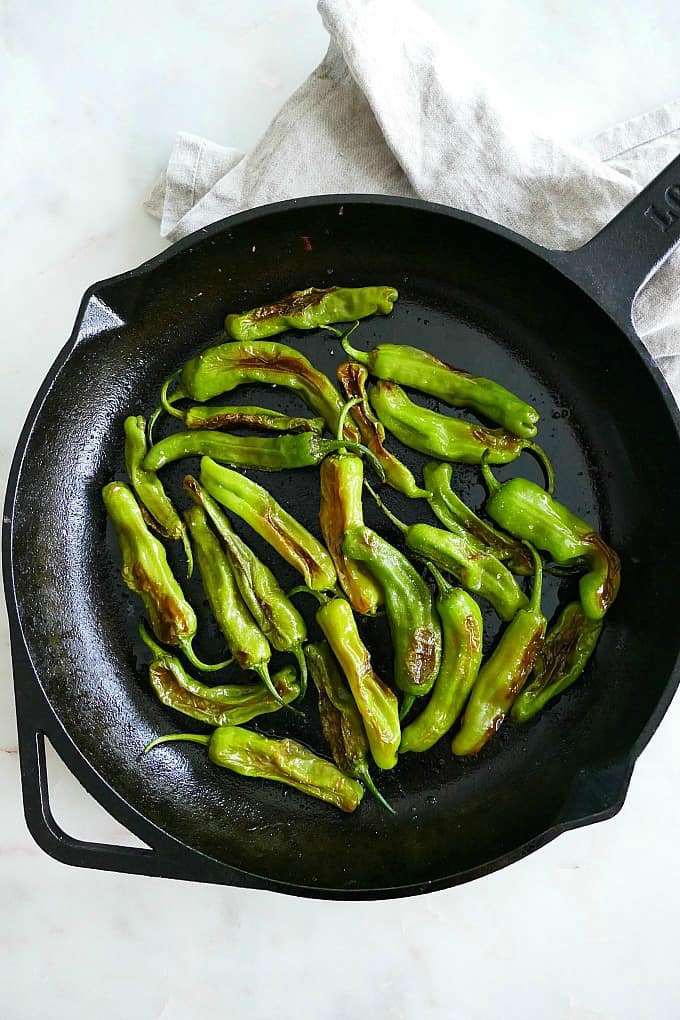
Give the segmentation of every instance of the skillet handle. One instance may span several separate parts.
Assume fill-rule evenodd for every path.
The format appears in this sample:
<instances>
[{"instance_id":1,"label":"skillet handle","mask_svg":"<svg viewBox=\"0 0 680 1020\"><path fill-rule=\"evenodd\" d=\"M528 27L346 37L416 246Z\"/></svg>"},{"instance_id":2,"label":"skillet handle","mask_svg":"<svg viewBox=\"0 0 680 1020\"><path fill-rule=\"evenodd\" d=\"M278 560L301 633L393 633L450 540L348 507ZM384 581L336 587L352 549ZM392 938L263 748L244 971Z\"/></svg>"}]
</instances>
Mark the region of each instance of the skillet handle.
<instances>
[{"instance_id":1,"label":"skillet handle","mask_svg":"<svg viewBox=\"0 0 680 1020\"><path fill-rule=\"evenodd\" d=\"M25 819L30 833L38 845L53 858L68 865L124 873L204 882L256 889L275 888L275 883L234 869L187 846L141 816L122 800L87 764L64 734L32 677L30 669L15 639L13 643L19 754ZM59 826L51 810L45 749L46 735L69 770L77 775L87 792L114 817L148 846L142 848L92 842L72 837Z\"/></svg>"},{"instance_id":2,"label":"skillet handle","mask_svg":"<svg viewBox=\"0 0 680 1020\"><path fill-rule=\"evenodd\" d=\"M596 299L627 334L636 336L631 317L632 305L639 290L680 243L680 156L678 156L609 223L585 245L574 251L560 253L557 262L563 271Z\"/></svg>"}]
</instances>

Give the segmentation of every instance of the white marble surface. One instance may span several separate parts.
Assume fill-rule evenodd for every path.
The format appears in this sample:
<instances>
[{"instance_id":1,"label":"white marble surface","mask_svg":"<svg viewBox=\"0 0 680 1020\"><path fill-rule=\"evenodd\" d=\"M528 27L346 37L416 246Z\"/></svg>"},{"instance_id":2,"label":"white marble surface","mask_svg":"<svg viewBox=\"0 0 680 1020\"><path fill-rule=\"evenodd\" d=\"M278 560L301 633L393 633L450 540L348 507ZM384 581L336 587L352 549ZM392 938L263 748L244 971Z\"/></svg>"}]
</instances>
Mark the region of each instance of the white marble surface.
<instances>
[{"instance_id":1,"label":"white marble surface","mask_svg":"<svg viewBox=\"0 0 680 1020\"><path fill-rule=\"evenodd\" d=\"M623 811L613 821L567 834L528 859L466 887L405 901L358 905L319 903L256 893L69 869L45 856L29 838L22 817L6 622L3 617L0 704L0 1013L9 1020L39 1017L177 1018L202 1014L206 1006L256 1020L272 1017L323 1020L375 1017L480 1020L503 1013L508 1019L585 1020L650 1017L666 1020L680 1016L680 973L678 967L680 772L675 746L680 728L680 701L673 705L637 767ZM141 200L167 155L176 129L184 128L247 149L283 100L321 58L327 41L311 0L253 0L246 4L115 2L54 4L6 0L0 9L0 164L4 370L0 438L0 468L4 482L20 425L42 377L70 330L80 296L90 282L128 268L161 249L156 226L141 210ZM489 2L423 0L423 5L476 54L476 58L555 131L576 139L680 95L677 53L680 13L672 0L655 0L643 8L633 0ZM58 821L74 836L135 842L92 803L51 754L51 792Z\"/></svg>"}]
</instances>

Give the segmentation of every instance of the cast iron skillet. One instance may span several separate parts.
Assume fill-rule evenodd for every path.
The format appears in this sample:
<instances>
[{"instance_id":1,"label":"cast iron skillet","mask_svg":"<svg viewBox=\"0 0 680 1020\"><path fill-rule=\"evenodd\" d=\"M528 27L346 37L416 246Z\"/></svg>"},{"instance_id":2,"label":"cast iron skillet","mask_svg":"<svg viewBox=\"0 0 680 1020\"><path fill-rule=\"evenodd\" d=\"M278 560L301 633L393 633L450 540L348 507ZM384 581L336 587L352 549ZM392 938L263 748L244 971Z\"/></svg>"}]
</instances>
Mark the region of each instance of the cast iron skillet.
<instances>
[{"instance_id":1,"label":"cast iron skillet","mask_svg":"<svg viewBox=\"0 0 680 1020\"><path fill-rule=\"evenodd\" d=\"M137 269L93 286L84 296L73 333L39 391L19 441L9 481L3 539L5 585L10 618L24 802L29 829L42 848L60 860L76 865L334 898L375 898L418 893L470 880L518 859L569 828L611 817L623 803L635 759L661 720L678 683L677 569L680 562L680 417L668 388L635 334L629 310L639 284L676 244L680 211L680 166L678 159L600 234L578 252L550 252L475 216L422 202L371 196L331 196L290 201L244 213L203 229ZM369 797L352 817L274 784L247 780L215 768L196 745L172 745L142 759L139 752L154 735L193 727L160 705L149 690L134 635L138 608L121 583L100 497L101 486L122 469L121 425L126 414L153 408L160 380L219 332L225 311L246 308L306 285L392 283L402 294L392 316L367 321L352 339L367 347L377 338L414 343L473 372L489 374L534 403L542 414L539 438L558 467L558 497L598 524L623 559L623 584L586 678L527 726L507 724L476 760L455 761L445 739L425 756L409 755L379 782L398 812L391 818ZM82 843L61 831L49 809L43 735L92 795L151 849ZM261 478L302 522L316 530L317 472ZM263 730L301 737L323 748L311 693L304 725L289 712L264 718ZM338 345L325 335L287 337L331 375L341 360ZM202 615L200 654L217 659L221 651L197 586L187 586ZM290 394L253 388L234 395L236 400L301 410ZM389 676L389 651L382 620L365 626L380 671ZM455 471L460 492L478 506L484 496L474 468ZM545 591L547 612L573 593L573 582L552 580ZM388 492L388 502L406 518L430 512ZM272 551L252 539L286 584L296 579ZM522 471L538 479L536 465L526 456L497 475ZM367 502L368 520L398 540ZM485 613L487 649L496 634L493 614ZM417 471L423 460L393 445ZM181 576L180 550L171 553Z\"/></svg>"}]
</instances>

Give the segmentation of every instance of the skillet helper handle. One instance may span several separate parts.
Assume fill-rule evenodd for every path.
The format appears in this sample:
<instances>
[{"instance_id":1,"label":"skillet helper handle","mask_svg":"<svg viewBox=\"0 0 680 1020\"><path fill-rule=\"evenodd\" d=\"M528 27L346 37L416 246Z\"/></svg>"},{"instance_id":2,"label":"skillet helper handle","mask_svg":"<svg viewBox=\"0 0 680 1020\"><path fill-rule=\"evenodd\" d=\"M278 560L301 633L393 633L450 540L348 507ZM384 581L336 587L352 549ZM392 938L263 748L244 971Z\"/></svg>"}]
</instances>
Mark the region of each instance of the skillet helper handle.
<instances>
[{"instance_id":1,"label":"skillet helper handle","mask_svg":"<svg viewBox=\"0 0 680 1020\"><path fill-rule=\"evenodd\" d=\"M628 335L637 336L631 318L632 305L639 290L680 243L680 156L678 156L611 221L585 245L574 251L560 253L561 268L597 300Z\"/></svg>"},{"instance_id":2,"label":"skillet helper handle","mask_svg":"<svg viewBox=\"0 0 680 1020\"><path fill-rule=\"evenodd\" d=\"M64 864L114 872L206 882L252 888L270 888L271 884L231 868L192 849L158 828L120 801L119 797L92 768L83 773L82 759L77 773L86 790L109 813L147 845L140 847L98 843L73 837L64 831L54 817L50 803L45 744L45 736L49 739L65 765L75 774L77 753L63 733L35 680L31 683L32 671L14 642L14 662L19 754L25 819L31 836L47 854Z\"/></svg>"}]
</instances>

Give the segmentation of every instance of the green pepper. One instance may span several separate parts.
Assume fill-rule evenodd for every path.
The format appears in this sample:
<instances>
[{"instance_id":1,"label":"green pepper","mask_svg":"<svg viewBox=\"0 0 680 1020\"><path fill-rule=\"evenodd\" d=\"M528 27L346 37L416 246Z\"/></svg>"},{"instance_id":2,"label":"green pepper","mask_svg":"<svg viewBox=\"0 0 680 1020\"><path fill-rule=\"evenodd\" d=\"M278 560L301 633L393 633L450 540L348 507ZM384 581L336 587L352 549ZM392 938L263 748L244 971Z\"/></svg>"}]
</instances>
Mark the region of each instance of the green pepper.
<instances>
[{"instance_id":1,"label":"green pepper","mask_svg":"<svg viewBox=\"0 0 680 1020\"><path fill-rule=\"evenodd\" d=\"M524 544L499 531L487 522L480 519L457 495L451 488L452 464L430 461L424 466L423 473L426 486L431 490L431 496L428 501L433 513L446 528L459 537L467 538L482 551L490 553L516 574L530 576L533 572L533 562Z\"/></svg>"},{"instance_id":2,"label":"green pepper","mask_svg":"<svg viewBox=\"0 0 680 1020\"><path fill-rule=\"evenodd\" d=\"M271 651L268 641L250 615L238 589L230 564L220 543L210 527L204 510L196 505L186 510L184 515L195 550L204 590L215 619L233 657L242 669L256 671L271 694L283 704L269 674L268 663L271 657Z\"/></svg>"},{"instance_id":3,"label":"green pepper","mask_svg":"<svg viewBox=\"0 0 680 1020\"><path fill-rule=\"evenodd\" d=\"M343 348L349 356L367 367L371 375L419 390L456 407L466 407L498 424L515 435L528 440L537 434L538 412L503 386L487 378L474 376L454 368L420 349L404 345L380 344L368 352L358 351L349 344L350 330L342 340Z\"/></svg>"},{"instance_id":4,"label":"green pepper","mask_svg":"<svg viewBox=\"0 0 680 1020\"><path fill-rule=\"evenodd\" d=\"M403 534L407 548L420 558L455 576L467 589L489 601L502 620L508 621L527 604L527 599L511 573L495 556L483 550L470 538L420 522L409 526L396 517L366 482L366 487L388 518Z\"/></svg>"},{"instance_id":5,"label":"green pepper","mask_svg":"<svg viewBox=\"0 0 680 1020\"><path fill-rule=\"evenodd\" d=\"M231 429L245 427L276 433L298 433L310 432L320 436L326 426L323 418L317 417L313 418L287 415L280 412L256 406L239 406L229 405L221 406L198 404L191 406L182 413L182 419L189 430L206 429Z\"/></svg>"},{"instance_id":6,"label":"green pepper","mask_svg":"<svg viewBox=\"0 0 680 1020\"><path fill-rule=\"evenodd\" d=\"M215 764L244 776L271 780L282 783L308 795L331 804L346 812L353 812L361 801L364 791L360 783L346 776L334 765L316 755L306 747L288 738L276 740L237 726L219 726L210 736L190 733L165 735L147 744L144 753L161 744L173 741L187 741L207 746L210 760Z\"/></svg>"},{"instance_id":7,"label":"green pepper","mask_svg":"<svg viewBox=\"0 0 680 1020\"><path fill-rule=\"evenodd\" d=\"M394 653L394 681L397 687L407 695L420 696L430 692L439 671L441 654L441 630L431 590L407 558L370 528L363 526L346 531L343 547L345 553L358 560L366 563L371 573L384 590L386 613L390 629Z\"/></svg>"},{"instance_id":8,"label":"green pepper","mask_svg":"<svg viewBox=\"0 0 680 1020\"><path fill-rule=\"evenodd\" d=\"M146 422L145 417L130 415L124 423L125 446L124 450L126 469L133 489L143 508L150 516L149 523L165 537L182 541L187 559L187 576L191 577L193 565L191 546L188 539L185 526L178 513L166 493L160 480L154 471L143 468L143 462L147 453Z\"/></svg>"},{"instance_id":9,"label":"green pepper","mask_svg":"<svg viewBox=\"0 0 680 1020\"><path fill-rule=\"evenodd\" d=\"M217 430L184 431L171 434L150 448L143 465L148 471L156 471L169 463L188 456L207 456L216 461L238 467L272 471L316 466L328 455L337 449L350 448L366 456L375 464L374 455L363 446L346 440L325 439L313 433L285 434L269 437L231 435ZM382 468L379 464L376 469L382 475Z\"/></svg>"},{"instance_id":10,"label":"green pepper","mask_svg":"<svg viewBox=\"0 0 680 1020\"><path fill-rule=\"evenodd\" d=\"M211 687L198 682L185 671L179 659L154 642L145 627L140 624L140 635L153 654L153 660L149 665L149 678L152 689L160 701L168 707L213 726L242 724L261 715L277 711L281 708L280 700L274 697L260 684L239 684ZM301 694L294 667L288 665L273 675L272 680L280 699L289 704Z\"/></svg>"},{"instance_id":11,"label":"green pepper","mask_svg":"<svg viewBox=\"0 0 680 1020\"><path fill-rule=\"evenodd\" d=\"M121 575L127 587L141 597L150 619L152 630L159 641L180 648L194 667L202 670L213 671L225 668L231 660L210 665L201 662L193 651L192 642L197 630L197 620L193 609L186 599L168 564L165 547L148 529L139 506L130 488L122 482L112 482L103 487L102 496L109 517L113 525L122 555Z\"/></svg>"},{"instance_id":12,"label":"green pepper","mask_svg":"<svg viewBox=\"0 0 680 1020\"><path fill-rule=\"evenodd\" d=\"M525 449L532 451L540 460L545 470L552 489L552 469L546 456L540 447L526 439L522 439L504 429L491 429L432 411L412 402L398 384L380 380L370 389L369 398L373 409L383 424L398 440L424 454L443 460L474 464L480 464L487 450L489 462L500 464L514 461Z\"/></svg>"},{"instance_id":13,"label":"green pepper","mask_svg":"<svg viewBox=\"0 0 680 1020\"><path fill-rule=\"evenodd\" d=\"M585 615L579 602L572 602L565 606L554 625L548 630L543 646L535 662L532 680L522 691L513 705L512 718L518 722L526 722L542 709L546 703L572 685L582 674L595 648L603 627L603 620L591 620Z\"/></svg>"},{"instance_id":14,"label":"green pepper","mask_svg":"<svg viewBox=\"0 0 680 1020\"><path fill-rule=\"evenodd\" d=\"M351 527L364 526L362 496L364 474L362 460L345 449L326 457L322 462L320 470L320 497L319 519L322 535L333 560L340 584L354 610L365 615L374 615L383 603L383 595L381 587L363 565L345 554L342 547L345 533ZM348 401L347 411L353 402Z\"/></svg>"},{"instance_id":15,"label":"green pepper","mask_svg":"<svg viewBox=\"0 0 680 1020\"><path fill-rule=\"evenodd\" d=\"M396 764L400 740L399 709L396 696L379 678L373 669L370 654L359 634L350 604L346 599L339 597L325 600L315 592L322 603L316 614L316 619L334 654L346 678L364 725L372 756L377 766L382 769L392 769Z\"/></svg>"},{"instance_id":16,"label":"green pepper","mask_svg":"<svg viewBox=\"0 0 680 1020\"><path fill-rule=\"evenodd\" d=\"M341 396L332 382L298 351L289 346L271 341L252 341L240 343L229 343L209 347L185 364L179 373L184 394L194 401L206 401L223 393L230 392L241 384L258 383L278 385L291 390L303 399L317 416L322 417L332 434L336 434L343 403ZM349 440L359 441L358 429L351 425L346 429Z\"/></svg>"},{"instance_id":17,"label":"green pepper","mask_svg":"<svg viewBox=\"0 0 680 1020\"><path fill-rule=\"evenodd\" d=\"M258 484L235 471L217 464L207 456L201 459L200 482L211 496L230 511L238 515L262 537L289 563L300 572L309 587L316 590L333 589L338 580L331 556L322 544L278 504L271 494Z\"/></svg>"},{"instance_id":18,"label":"green pepper","mask_svg":"<svg viewBox=\"0 0 680 1020\"><path fill-rule=\"evenodd\" d=\"M363 782L376 799L390 812L394 811L377 789L371 776L368 761L370 750L363 722L346 681L342 674L326 640L315 644L308 644L305 649L309 670L318 692L320 718L323 732L328 743L335 763L342 772Z\"/></svg>"},{"instance_id":19,"label":"green pepper","mask_svg":"<svg viewBox=\"0 0 680 1020\"><path fill-rule=\"evenodd\" d=\"M536 484L524 478L515 477L500 485L485 462L482 469L490 495L485 508L489 516L498 524L517 538L530 541L540 549L549 553L556 563L566 565L583 558L591 569L580 579L579 588L581 605L588 619L597 620L602 618L616 598L620 583L620 560L616 552L608 546L592 526L580 518Z\"/></svg>"},{"instance_id":20,"label":"green pepper","mask_svg":"<svg viewBox=\"0 0 680 1020\"><path fill-rule=\"evenodd\" d=\"M534 589L528 607L519 611L503 633L495 649L482 666L472 690L459 731L453 739L452 750L455 755L464 756L476 754L499 728L530 674L544 641L546 620L541 610L542 566L540 558L531 546L536 566Z\"/></svg>"},{"instance_id":21,"label":"green pepper","mask_svg":"<svg viewBox=\"0 0 680 1020\"><path fill-rule=\"evenodd\" d=\"M338 368L337 377L343 388L348 400L356 399L360 401L352 410L352 416L359 430L363 444L375 454L382 466L385 474L385 481L393 488L410 498L427 498L431 493L419 487L411 471L384 446L385 430L382 424L371 412L366 390L367 370L356 362L344 362Z\"/></svg>"},{"instance_id":22,"label":"green pepper","mask_svg":"<svg viewBox=\"0 0 680 1020\"><path fill-rule=\"evenodd\" d=\"M311 330L327 324L357 320L375 314L389 314L398 296L397 289L387 286L368 286L355 288L344 288L340 287L320 288L311 287L298 291L272 304L252 309L244 313L227 315L225 325L227 332L237 341L260 339L275 335L289 329Z\"/></svg>"},{"instance_id":23,"label":"green pepper","mask_svg":"<svg viewBox=\"0 0 680 1020\"><path fill-rule=\"evenodd\" d=\"M475 600L461 588L455 588L448 584L439 572L430 563L429 568L436 580L439 593L437 608L442 625L443 649L441 667L430 698L422 713L403 730L399 753L427 751L450 730L463 708L478 674L482 656L482 640L483 628L481 612Z\"/></svg>"},{"instance_id":24,"label":"green pepper","mask_svg":"<svg viewBox=\"0 0 680 1020\"><path fill-rule=\"evenodd\" d=\"M307 637L307 629L301 615L283 591L273 573L253 552L233 529L228 518L208 492L191 475L184 478L184 489L198 505L202 506L222 541L241 595L253 618L271 644L277 651L294 654L300 668L300 697L304 696L307 684L307 666L302 646Z\"/></svg>"}]
</instances>

